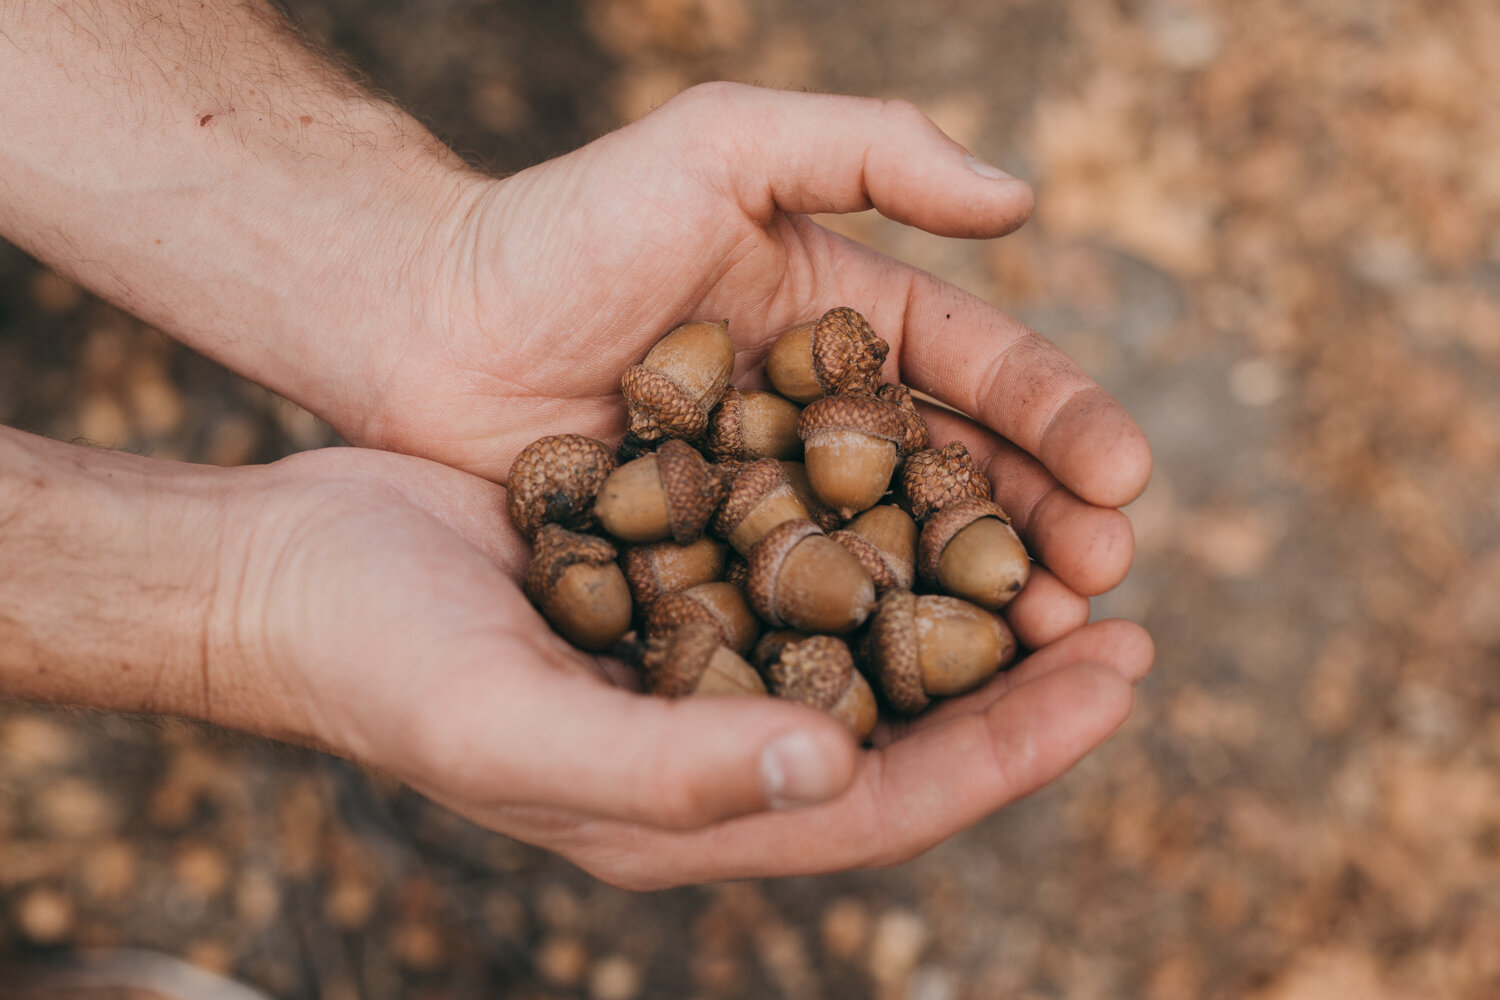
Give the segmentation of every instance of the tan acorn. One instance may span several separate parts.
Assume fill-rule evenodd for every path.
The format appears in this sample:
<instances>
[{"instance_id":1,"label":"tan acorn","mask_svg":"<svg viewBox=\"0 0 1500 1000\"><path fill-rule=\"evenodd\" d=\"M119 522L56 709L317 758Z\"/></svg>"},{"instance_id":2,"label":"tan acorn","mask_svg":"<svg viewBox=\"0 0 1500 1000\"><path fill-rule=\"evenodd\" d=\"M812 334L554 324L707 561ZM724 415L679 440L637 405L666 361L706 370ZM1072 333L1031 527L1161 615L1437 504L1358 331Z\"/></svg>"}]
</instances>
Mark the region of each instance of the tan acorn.
<instances>
[{"instance_id":1,"label":"tan acorn","mask_svg":"<svg viewBox=\"0 0 1500 1000\"><path fill-rule=\"evenodd\" d=\"M901 472L901 493L913 516L919 521L952 504L966 500L991 500L993 486L961 442L953 441L939 449L928 449L908 455Z\"/></svg>"},{"instance_id":2,"label":"tan acorn","mask_svg":"<svg viewBox=\"0 0 1500 1000\"><path fill-rule=\"evenodd\" d=\"M771 530L752 552L747 590L753 610L772 628L789 627L815 633L848 633L863 624L875 602L874 584L857 559L808 520L787 521Z\"/></svg>"},{"instance_id":3,"label":"tan acorn","mask_svg":"<svg viewBox=\"0 0 1500 1000\"><path fill-rule=\"evenodd\" d=\"M809 519L809 512L792 487L781 462L773 458L765 458L736 464L733 468L727 494L715 514L711 526L715 533L724 538L742 555L747 556L764 535L777 525L788 520Z\"/></svg>"},{"instance_id":4,"label":"tan acorn","mask_svg":"<svg viewBox=\"0 0 1500 1000\"><path fill-rule=\"evenodd\" d=\"M728 484L724 469L708 464L692 446L675 439L666 441L657 451L625 463L611 473L600 487L593 510L605 531L619 540L631 543L649 543L670 539L679 544L689 544L703 533Z\"/></svg>"},{"instance_id":5,"label":"tan acorn","mask_svg":"<svg viewBox=\"0 0 1500 1000\"><path fill-rule=\"evenodd\" d=\"M914 586L918 529L916 524L906 512L894 505L884 504L870 508L856 517L844 528L830 532L828 536L843 545L858 559L875 584L877 595L894 588L909 590Z\"/></svg>"},{"instance_id":6,"label":"tan acorn","mask_svg":"<svg viewBox=\"0 0 1500 1000\"><path fill-rule=\"evenodd\" d=\"M599 526L593 510L595 496L606 479L616 469L616 460L610 448L602 442L582 435L564 434L540 438L524 448L511 466L507 482L507 507L513 525L529 541L545 523L557 523L573 531L595 530Z\"/></svg>"},{"instance_id":7,"label":"tan acorn","mask_svg":"<svg viewBox=\"0 0 1500 1000\"><path fill-rule=\"evenodd\" d=\"M714 626L703 622L688 622L669 632L649 639L640 662L644 687L650 693L673 698L701 695L765 695L766 688L758 673L737 653L723 645Z\"/></svg>"},{"instance_id":8,"label":"tan acorn","mask_svg":"<svg viewBox=\"0 0 1500 1000\"><path fill-rule=\"evenodd\" d=\"M771 694L828 712L849 728L860 742L868 740L878 720L878 711L874 694L869 684L855 667L853 656L845 642L834 636L816 635L782 643L764 669L767 686Z\"/></svg>"},{"instance_id":9,"label":"tan acorn","mask_svg":"<svg viewBox=\"0 0 1500 1000\"><path fill-rule=\"evenodd\" d=\"M932 698L958 695L977 688L1015 657L1017 646L1012 633L1000 617L966 601L943 595L916 595L908 591L891 590L881 598L862 646L867 669L893 708L908 715L924 710Z\"/></svg>"},{"instance_id":10,"label":"tan acorn","mask_svg":"<svg viewBox=\"0 0 1500 1000\"><path fill-rule=\"evenodd\" d=\"M726 548L722 543L705 535L693 542L683 545L668 541L629 547L624 552L621 564L637 609L644 611L661 596L699 584L717 581L722 577L726 560Z\"/></svg>"},{"instance_id":11,"label":"tan acorn","mask_svg":"<svg viewBox=\"0 0 1500 1000\"><path fill-rule=\"evenodd\" d=\"M825 397L806 406L799 419L798 430L804 441L804 461L814 495L845 519L878 503L887 492L898 461L905 453L902 448L914 439L910 416L896 403L873 396L841 395Z\"/></svg>"},{"instance_id":12,"label":"tan acorn","mask_svg":"<svg viewBox=\"0 0 1500 1000\"><path fill-rule=\"evenodd\" d=\"M708 418L727 388L734 364L734 348L728 334L728 321L716 322L689 322L670 331L650 349L642 363L626 370L620 384L627 404L630 434L644 442L666 437L695 440L707 429Z\"/></svg>"},{"instance_id":13,"label":"tan acorn","mask_svg":"<svg viewBox=\"0 0 1500 1000\"><path fill-rule=\"evenodd\" d=\"M796 423L801 408L794 403L773 393L755 390L740 390L730 385L711 415L703 445L705 453L715 461L741 460L748 461L762 458L795 459L802 454L802 443L796 432Z\"/></svg>"},{"instance_id":14,"label":"tan acorn","mask_svg":"<svg viewBox=\"0 0 1500 1000\"><path fill-rule=\"evenodd\" d=\"M918 574L927 583L948 594L965 599L990 610L997 610L1009 603L1020 591L1029 577L1031 564L1025 547L1010 524L1010 519L998 505L989 500L973 499L954 503L933 514L923 525L918 545Z\"/></svg>"},{"instance_id":15,"label":"tan acorn","mask_svg":"<svg viewBox=\"0 0 1500 1000\"><path fill-rule=\"evenodd\" d=\"M762 630L743 590L725 580L696 585L658 597L645 614L644 631L648 639L664 635L687 622L706 622L718 629L721 642L741 655L749 654Z\"/></svg>"},{"instance_id":16,"label":"tan acorn","mask_svg":"<svg viewBox=\"0 0 1500 1000\"><path fill-rule=\"evenodd\" d=\"M615 547L602 538L572 532L556 524L545 524L537 532L533 556L523 581L523 591L558 633L574 645L593 652L607 649L630 629L632 605L629 587L615 559Z\"/></svg>"},{"instance_id":17,"label":"tan acorn","mask_svg":"<svg viewBox=\"0 0 1500 1000\"><path fill-rule=\"evenodd\" d=\"M824 531L831 531L843 525L844 521L837 512L822 502L813 492L804 461L783 460L781 464L789 482L797 496L809 513L809 518Z\"/></svg>"},{"instance_id":18,"label":"tan acorn","mask_svg":"<svg viewBox=\"0 0 1500 1000\"><path fill-rule=\"evenodd\" d=\"M880 372L889 350L889 344L875 333L863 316L849 307L837 307L815 321L798 325L780 334L768 352L765 363L767 377L781 395L797 403L807 403L826 395L845 393L873 394L879 382Z\"/></svg>"}]
</instances>

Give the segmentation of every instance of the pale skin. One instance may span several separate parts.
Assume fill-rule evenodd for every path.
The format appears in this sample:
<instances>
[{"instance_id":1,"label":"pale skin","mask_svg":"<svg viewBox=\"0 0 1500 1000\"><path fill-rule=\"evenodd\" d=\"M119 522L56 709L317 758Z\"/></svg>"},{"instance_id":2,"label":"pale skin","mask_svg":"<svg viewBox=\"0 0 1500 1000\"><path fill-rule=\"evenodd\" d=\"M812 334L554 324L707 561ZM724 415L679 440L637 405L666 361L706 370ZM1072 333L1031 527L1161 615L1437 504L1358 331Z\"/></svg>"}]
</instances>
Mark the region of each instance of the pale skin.
<instances>
[{"instance_id":1,"label":"pale skin","mask_svg":"<svg viewBox=\"0 0 1500 1000\"><path fill-rule=\"evenodd\" d=\"M909 105L717 85L690 90L629 127L502 181L472 173L410 118L346 81L257 4L137 2L6 6L0 30L0 233L106 297L324 417L358 448L309 453L270 466L223 470L155 461L0 431L0 565L22 568L0 578L0 692L25 699L184 715L330 750L393 773L436 800L495 829L557 851L606 880L634 888L892 864L913 856L1060 775L1122 723L1153 655L1149 637L1131 622L1088 622L1087 597L1118 584L1132 559L1130 524L1120 512L1149 478L1149 448L1123 409L1051 344L980 300L820 228L806 214L876 209L896 220L948 237L999 237L1026 221L1030 189L983 167ZM503 518L505 471L521 447L546 432L616 437L624 429L617 379L666 329L691 318L728 318L745 375L777 331L841 304L857 306L893 345L886 372L978 419L930 413L935 439L963 438L990 474L1022 537L1044 565L1005 614L1031 655L1008 674L860 747L820 713L772 700L648 699L608 680L619 674L554 637L517 588L527 552Z\"/></svg>"}]
</instances>

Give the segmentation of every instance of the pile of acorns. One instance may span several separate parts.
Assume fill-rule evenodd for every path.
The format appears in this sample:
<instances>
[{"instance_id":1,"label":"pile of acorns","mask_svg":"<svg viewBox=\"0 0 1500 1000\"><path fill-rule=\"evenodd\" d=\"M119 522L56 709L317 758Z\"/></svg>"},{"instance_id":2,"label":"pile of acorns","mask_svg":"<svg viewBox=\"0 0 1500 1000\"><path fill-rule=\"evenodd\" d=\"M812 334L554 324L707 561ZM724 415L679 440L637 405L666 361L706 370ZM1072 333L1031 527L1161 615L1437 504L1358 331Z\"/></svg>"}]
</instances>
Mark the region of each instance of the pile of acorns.
<instances>
[{"instance_id":1,"label":"pile of acorns","mask_svg":"<svg viewBox=\"0 0 1500 1000\"><path fill-rule=\"evenodd\" d=\"M583 650L618 654L640 668L646 690L668 696L771 693L830 711L865 740L878 720L875 686L887 706L905 715L920 712L934 698L975 689L1016 655L1016 641L997 611L1019 592L1029 575L1030 559L982 473L961 442L934 449L907 387L879 382L889 346L854 309L840 307L780 335L766 356L766 374L776 393L730 387L735 356L726 323L692 322L671 331L621 378L630 428L618 451L597 440L572 433L541 438L522 451L509 474L509 511L516 527L535 546L523 589L558 633Z\"/></svg>"}]
</instances>

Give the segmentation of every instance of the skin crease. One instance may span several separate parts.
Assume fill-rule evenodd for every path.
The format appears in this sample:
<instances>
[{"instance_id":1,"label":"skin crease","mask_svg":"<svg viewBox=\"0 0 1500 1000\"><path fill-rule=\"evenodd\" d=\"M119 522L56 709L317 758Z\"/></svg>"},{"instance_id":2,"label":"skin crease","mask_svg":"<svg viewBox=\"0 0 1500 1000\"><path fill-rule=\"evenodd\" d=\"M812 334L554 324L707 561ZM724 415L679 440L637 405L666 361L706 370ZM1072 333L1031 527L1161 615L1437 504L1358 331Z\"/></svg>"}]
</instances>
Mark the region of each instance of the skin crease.
<instances>
[{"instance_id":1,"label":"skin crease","mask_svg":"<svg viewBox=\"0 0 1500 1000\"><path fill-rule=\"evenodd\" d=\"M1150 449L1126 413L1049 343L980 300L818 227L805 213L878 209L892 219L954 238L1000 237L1026 221L1029 188L971 172L963 150L908 104L711 84L684 93L641 120L574 152L499 181L469 171L410 119L354 87L292 37L267 7L215 1L191 7L143 0L130 5L29 5L0 12L0 135L0 232L122 306L326 418L359 448L307 453L269 466L221 471L81 449L3 431L0 565L29 554L27 577L1 579L0 691L28 698L182 714L321 747L379 767L470 818L556 851L611 882L640 889L729 877L806 873L901 862L1060 775L1120 725L1153 655L1148 637L1130 622L1086 622L1086 597L1118 584L1130 564L1130 524L1118 510L1146 485ZM841 304L857 306L893 347L884 372L971 414L981 423L944 418L996 482L996 496L1042 564L1005 616L1032 654L981 689L877 734L874 749L859 751L838 722L804 707L765 700L662 701L611 686L601 661L568 648L519 594L526 548L505 522L502 480L517 451L541 434L571 432L616 438L624 426L617 379L662 333L685 320L727 318L739 353L757 357L780 330ZM762 752L785 736L807 769L773 795ZM49 504L35 504L29 473L48 490ZM147 34L153 47L100 43ZM771 798L812 804L768 811Z\"/></svg>"}]
</instances>

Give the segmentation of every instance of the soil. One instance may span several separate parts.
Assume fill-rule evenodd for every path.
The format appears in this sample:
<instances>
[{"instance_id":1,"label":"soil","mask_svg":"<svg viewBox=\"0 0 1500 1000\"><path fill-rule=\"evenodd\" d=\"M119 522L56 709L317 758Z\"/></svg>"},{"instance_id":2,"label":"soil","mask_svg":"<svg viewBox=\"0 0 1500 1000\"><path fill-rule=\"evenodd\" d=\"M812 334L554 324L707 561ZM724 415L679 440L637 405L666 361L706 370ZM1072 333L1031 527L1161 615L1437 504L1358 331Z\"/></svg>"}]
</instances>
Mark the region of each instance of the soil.
<instances>
[{"instance_id":1,"label":"soil","mask_svg":"<svg viewBox=\"0 0 1500 1000\"><path fill-rule=\"evenodd\" d=\"M27 970L82 949L149 949L228 976L279 1000L421 998L868 997L882 1000L1484 998L1500 996L1500 253L1500 9L1487 0L1421 4L1343 0L1028 0L793 4L784 0L580 0L576 2L296 0L292 15L479 164L502 174L576 147L701 79L910 98L977 154L1035 183L1038 212L1021 234L991 244L944 242L865 214L828 223L999 303L1061 344L1133 411L1155 445L1156 477L1134 507L1138 561L1128 582L1096 602L1095 617L1127 615L1150 628L1160 653L1127 727L1065 778L916 860L891 870L632 894L601 885L551 855L489 833L339 760L178 722L0 705L0 996ZM338 443L326 426L87 295L16 250L0 246L0 421L53 437L226 466Z\"/></svg>"}]
</instances>

